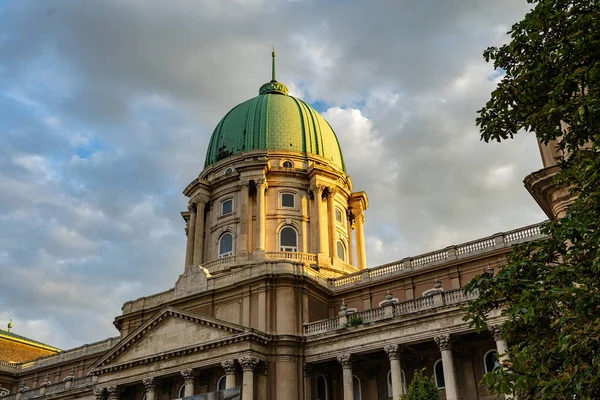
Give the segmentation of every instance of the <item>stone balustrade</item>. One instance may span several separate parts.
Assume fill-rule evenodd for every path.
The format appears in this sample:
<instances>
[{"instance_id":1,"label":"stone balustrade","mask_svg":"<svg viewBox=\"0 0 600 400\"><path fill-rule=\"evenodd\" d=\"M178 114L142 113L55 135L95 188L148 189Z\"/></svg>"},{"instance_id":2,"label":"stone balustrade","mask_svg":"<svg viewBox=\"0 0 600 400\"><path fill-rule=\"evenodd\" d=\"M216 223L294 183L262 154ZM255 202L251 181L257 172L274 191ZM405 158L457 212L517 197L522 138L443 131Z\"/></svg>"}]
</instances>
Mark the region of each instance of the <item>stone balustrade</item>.
<instances>
[{"instance_id":1,"label":"stone balustrade","mask_svg":"<svg viewBox=\"0 0 600 400\"><path fill-rule=\"evenodd\" d=\"M419 298L393 303L387 306L380 307L340 316L330 319L318 321L312 323L304 324L304 334L307 336L334 331L346 327L350 319L356 319L362 324L370 323L419 312L467 302L477 297L477 292L467 293L461 288Z\"/></svg>"},{"instance_id":2,"label":"stone balustrade","mask_svg":"<svg viewBox=\"0 0 600 400\"><path fill-rule=\"evenodd\" d=\"M296 252L266 252L265 258L268 260L279 260L277 259L291 260L306 261L312 263L317 263L317 258L316 254Z\"/></svg>"},{"instance_id":3,"label":"stone balustrade","mask_svg":"<svg viewBox=\"0 0 600 400\"><path fill-rule=\"evenodd\" d=\"M60 393L91 389L95 385L92 381L92 377L82 377L84 378L73 379L70 383L70 388L67 384L67 382L62 382L50 385L45 388L45 393L42 392L42 388L31 389L20 393L20 400L27 400ZM16 400L17 394L10 394L2 397L2 400Z\"/></svg>"},{"instance_id":4,"label":"stone balustrade","mask_svg":"<svg viewBox=\"0 0 600 400\"><path fill-rule=\"evenodd\" d=\"M545 223L541 223L494 235L474 241L448 247L443 249L404 259L380 266L371 268L339 278L329 279L329 285L331 289L361 284L430 267L488 252L509 247L515 244L540 239L545 237L541 232L541 226Z\"/></svg>"}]
</instances>

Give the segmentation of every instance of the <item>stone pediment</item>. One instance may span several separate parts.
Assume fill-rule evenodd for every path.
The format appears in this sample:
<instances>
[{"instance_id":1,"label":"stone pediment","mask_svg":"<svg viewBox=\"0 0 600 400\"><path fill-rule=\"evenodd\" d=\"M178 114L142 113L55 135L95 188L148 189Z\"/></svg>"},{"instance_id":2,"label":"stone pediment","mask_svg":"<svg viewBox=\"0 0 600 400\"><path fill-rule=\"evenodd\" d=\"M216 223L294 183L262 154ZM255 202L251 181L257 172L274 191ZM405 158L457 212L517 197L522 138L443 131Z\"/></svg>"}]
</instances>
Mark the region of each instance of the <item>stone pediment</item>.
<instances>
[{"instance_id":1,"label":"stone pediment","mask_svg":"<svg viewBox=\"0 0 600 400\"><path fill-rule=\"evenodd\" d=\"M212 343L234 337L244 333L244 327L202 315L167 307L160 311L117 344L93 365L92 370L109 368L113 365L121 365L168 356L172 353L184 353L191 348L204 344Z\"/></svg>"}]
</instances>

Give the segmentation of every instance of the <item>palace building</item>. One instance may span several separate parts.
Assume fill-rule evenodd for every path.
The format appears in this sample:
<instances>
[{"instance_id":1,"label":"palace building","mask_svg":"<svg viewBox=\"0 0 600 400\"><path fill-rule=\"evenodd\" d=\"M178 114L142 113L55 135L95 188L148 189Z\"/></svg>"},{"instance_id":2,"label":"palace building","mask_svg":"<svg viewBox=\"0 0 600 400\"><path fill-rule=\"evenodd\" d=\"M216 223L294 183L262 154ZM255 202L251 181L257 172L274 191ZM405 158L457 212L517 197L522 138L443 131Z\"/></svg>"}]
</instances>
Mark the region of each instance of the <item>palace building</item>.
<instances>
[{"instance_id":1,"label":"palace building","mask_svg":"<svg viewBox=\"0 0 600 400\"><path fill-rule=\"evenodd\" d=\"M480 382L483 374L498 366L497 354L506 353L507 345L496 327L503 322L499 313L490 316L490 331L476 333L464 319L463 305L476 295L462 289L476 274L491 273L501 268L512 245L541 238L540 224L524 227L367 269L364 228L369 201L366 193L353 187L336 134L326 120L306 102L288 95L287 87L275 79L274 54L272 80L260 87L259 95L232 108L216 126L207 149L204 170L182 191L189 199L188 209L181 213L186 226L187 240L185 266L171 289L126 302L114 322L119 334L106 340L62 351L44 345L50 355L40 354L33 359L0 360L0 395L5 400L58 399L120 400L223 399L311 400L400 399L416 370L424 369L435 378L441 399L495 399ZM552 182L557 156L553 146L540 146L545 168L526 177L526 186L551 219L561 215L567 198Z\"/></svg>"}]
</instances>

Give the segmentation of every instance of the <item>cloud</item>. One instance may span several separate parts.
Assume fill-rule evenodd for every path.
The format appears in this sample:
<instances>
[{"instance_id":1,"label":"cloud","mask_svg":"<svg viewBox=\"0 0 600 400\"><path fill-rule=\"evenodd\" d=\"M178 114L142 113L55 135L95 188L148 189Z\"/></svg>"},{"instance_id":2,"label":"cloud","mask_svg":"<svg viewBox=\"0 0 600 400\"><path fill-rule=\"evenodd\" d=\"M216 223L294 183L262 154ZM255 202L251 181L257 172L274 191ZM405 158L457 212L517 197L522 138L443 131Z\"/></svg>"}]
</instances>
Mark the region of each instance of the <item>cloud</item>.
<instances>
[{"instance_id":1,"label":"cloud","mask_svg":"<svg viewBox=\"0 0 600 400\"><path fill-rule=\"evenodd\" d=\"M273 42L277 51L277 77L297 95L321 109L338 134L355 190L366 190L370 200L366 224L369 265L375 265L544 219L519 180L541 166L534 137L524 136L503 144L481 144L474 119L499 77L480 55L485 48L505 41L508 27L523 16L529 5L523 0L443 2L382 1L378 2L246 1L147 2L142 0L90 2L22 0L3 4L0 31L0 227L0 320L15 319L15 332L66 348L116 335L111 323L123 302L171 287L182 269L185 245L184 223L179 215L186 202L180 191L201 172L209 136L219 119L236 104L256 95L261 84L270 79L270 53Z\"/></svg>"}]
</instances>

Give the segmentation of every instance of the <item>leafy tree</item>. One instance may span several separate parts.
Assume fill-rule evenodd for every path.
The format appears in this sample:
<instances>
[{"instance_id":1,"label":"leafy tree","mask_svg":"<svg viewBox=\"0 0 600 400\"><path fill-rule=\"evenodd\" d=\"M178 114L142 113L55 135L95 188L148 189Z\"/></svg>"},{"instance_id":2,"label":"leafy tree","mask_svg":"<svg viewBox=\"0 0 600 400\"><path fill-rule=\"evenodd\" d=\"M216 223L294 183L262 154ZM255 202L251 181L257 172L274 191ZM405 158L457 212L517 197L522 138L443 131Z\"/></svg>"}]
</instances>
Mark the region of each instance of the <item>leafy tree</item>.
<instances>
[{"instance_id":1,"label":"leafy tree","mask_svg":"<svg viewBox=\"0 0 600 400\"><path fill-rule=\"evenodd\" d=\"M563 399L600 399L600 83L600 0L528 0L533 6L532 10L510 30L511 42L499 48L489 48L483 53L486 60L505 73L487 104L480 110L477 120L482 139L502 141L520 132L534 132L545 144L555 140L565 157L559 162L560 170L554 179L556 183L571 190L573 202L565 216L547 223L542 230L549 238L516 246L509 255L508 262L496 275L483 274L468 284L467 290L479 289L479 298L468 306L468 318L478 329L485 328L486 314L499 307L506 319L501 329L510 346L510 359L501 367L486 375L485 382L494 393L513 393L519 398Z\"/></svg>"},{"instance_id":2,"label":"leafy tree","mask_svg":"<svg viewBox=\"0 0 600 400\"><path fill-rule=\"evenodd\" d=\"M420 371L415 371L414 376L407 390L407 394L401 397L401 400L439 400L439 393L433 377L425 376L425 368Z\"/></svg>"}]
</instances>

